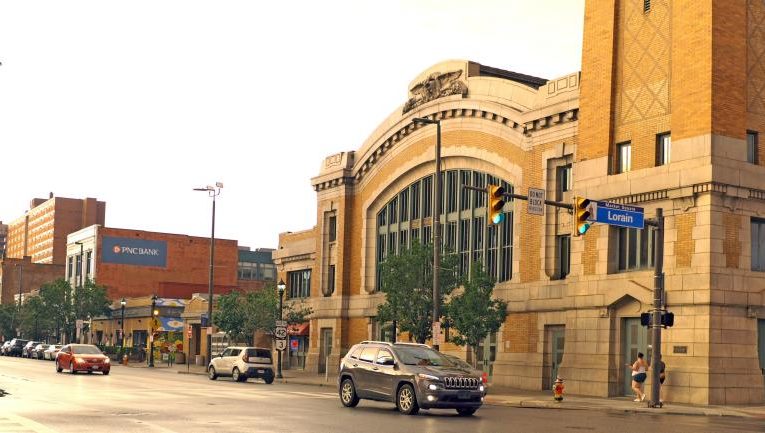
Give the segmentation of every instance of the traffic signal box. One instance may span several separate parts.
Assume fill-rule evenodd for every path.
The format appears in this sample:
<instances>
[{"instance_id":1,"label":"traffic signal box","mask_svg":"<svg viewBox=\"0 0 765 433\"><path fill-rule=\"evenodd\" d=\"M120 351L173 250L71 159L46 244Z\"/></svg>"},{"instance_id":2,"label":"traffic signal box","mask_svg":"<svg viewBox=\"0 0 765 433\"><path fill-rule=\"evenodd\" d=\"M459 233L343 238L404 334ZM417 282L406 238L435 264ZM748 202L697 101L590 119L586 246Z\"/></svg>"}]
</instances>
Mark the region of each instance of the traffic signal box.
<instances>
[{"instance_id":1,"label":"traffic signal box","mask_svg":"<svg viewBox=\"0 0 765 433\"><path fill-rule=\"evenodd\" d=\"M590 216L590 212L588 208L590 201L589 199L581 197L574 197L574 236L581 236L585 234L591 225L591 222L587 220Z\"/></svg>"},{"instance_id":2,"label":"traffic signal box","mask_svg":"<svg viewBox=\"0 0 765 433\"><path fill-rule=\"evenodd\" d=\"M489 184L487 187L488 198L489 202L488 211L488 224L499 224L503 222L505 217L503 210L505 202L504 195L505 191L503 187L496 185Z\"/></svg>"}]
</instances>

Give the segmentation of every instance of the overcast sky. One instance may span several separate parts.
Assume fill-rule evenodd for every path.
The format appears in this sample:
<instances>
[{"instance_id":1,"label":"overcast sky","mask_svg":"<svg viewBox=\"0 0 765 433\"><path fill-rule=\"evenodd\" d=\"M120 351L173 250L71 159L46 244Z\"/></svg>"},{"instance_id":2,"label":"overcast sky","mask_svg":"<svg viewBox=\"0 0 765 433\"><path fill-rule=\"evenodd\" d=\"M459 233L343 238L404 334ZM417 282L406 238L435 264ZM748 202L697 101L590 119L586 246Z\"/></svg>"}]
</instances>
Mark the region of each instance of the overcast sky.
<instances>
[{"instance_id":1,"label":"overcast sky","mask_svg":"<svg viewBox=\"0 0 765 433\"><path fill-rule=\"evenodd\" d=\"M216 235L253 247L277 247L279 232L309 229L315 224L315 195L309 179L318 174L323 158L334 153L358 149L372 131L407 99L407 86L421 71L445 59L463 59L549 79L580 70L584 0L238 1L97 1L0 1L0 131L3 182L0 217L4 223L23 215L33 197L95 197L106 202L106 226L209 236L211 199L191 189L220 181L225 184L217 203Z\"/></svg>"}]
</instances>

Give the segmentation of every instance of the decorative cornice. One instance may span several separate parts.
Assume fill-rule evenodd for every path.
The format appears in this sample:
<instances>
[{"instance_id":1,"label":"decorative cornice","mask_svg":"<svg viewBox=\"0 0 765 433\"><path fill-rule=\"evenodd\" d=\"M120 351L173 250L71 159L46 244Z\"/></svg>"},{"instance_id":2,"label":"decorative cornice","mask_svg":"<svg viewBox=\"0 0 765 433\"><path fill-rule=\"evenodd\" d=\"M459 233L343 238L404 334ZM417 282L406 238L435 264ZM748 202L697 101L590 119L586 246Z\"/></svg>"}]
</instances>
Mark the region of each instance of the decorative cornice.
<instances>
[{"instance_id":1,"label":"decorative cornice","mask_svg":"<svg viewBox=\"0 0 765 433\"><path fill-rule=\"evenodd\" d=\"M712 193L742 198L765 201L765 190L738 186L717 182L711 181L693 185L628 195L602 199L608 201L623 204L637 204L673 198L680 198L688 196L694 196L705 193ZM686 190L684 194L672 194L672 192Z\"/></svg>"}]
</instances>

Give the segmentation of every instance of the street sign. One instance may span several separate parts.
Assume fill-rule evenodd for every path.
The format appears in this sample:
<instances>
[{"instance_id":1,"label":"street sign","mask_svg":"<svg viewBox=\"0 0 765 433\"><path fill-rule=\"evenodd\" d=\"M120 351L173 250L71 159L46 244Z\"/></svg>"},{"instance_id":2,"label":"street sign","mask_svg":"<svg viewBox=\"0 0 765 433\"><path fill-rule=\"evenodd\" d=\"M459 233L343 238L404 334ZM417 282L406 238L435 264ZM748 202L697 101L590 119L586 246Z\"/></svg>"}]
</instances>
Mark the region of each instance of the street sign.
<instances>
[{"instance_id":1,"label":"street sign","mask_svg":"<svg viewBox=\"0 0 765 433\"><path fill-rule=\"evenodd\" d=\"M287 328L285 327L280 327L282 326L275 328L275 335L277 339L286 339L287 337Z\"/></svg>"},{"instance_id":2,"label":"street sign","mask_svg":"<svg viewBox=\"0 0 765 433\"><path fill-rule=\"evenodd\" d=\"M283 320L276 320L275 322L275 326L278 327L287 327L287 321Z\"/></svg>"},{"instance_id":3,"label":"street sign","mask_svg":"<svg viewBox=\"0 0 765 433\"><path fill-rule=\"evenodd\" d=\"M644 213L643 208L619 204L610 202L599 201L597 202L591 202L590 220L601 223L622 227L644 229Z\"/></svg>"},{"instance_id":4,"label":"street sign","mask_svg":"<svg viewBox=\"0 0 765 433\"><path fill-rule=\"evenodd\" d=\"M287 345L287 341L283 339L280 339L276 340L276 350L282 351L286 349Z\"/></svg>"},{"instance_id":5,"label":"street sign","mask_svg":"<svg viewBox=\"0 0 765 433\"><path fill-rule=\"evenodd\" d=\"M545 203L545 190L536 188L529 188L528 193L528 199L527 210L528 214L539 215L544 215Z\"/></svg>"}]
</instances>

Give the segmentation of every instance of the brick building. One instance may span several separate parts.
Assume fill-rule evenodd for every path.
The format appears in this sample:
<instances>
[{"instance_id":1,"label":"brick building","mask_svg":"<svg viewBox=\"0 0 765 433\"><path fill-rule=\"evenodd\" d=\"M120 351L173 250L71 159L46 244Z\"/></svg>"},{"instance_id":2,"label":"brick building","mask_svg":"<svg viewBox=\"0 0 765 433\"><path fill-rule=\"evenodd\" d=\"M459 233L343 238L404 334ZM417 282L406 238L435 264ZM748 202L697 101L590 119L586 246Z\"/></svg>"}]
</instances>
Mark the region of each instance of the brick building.
<instances>
[{"instance_id":1,"label":"brick building","mask_svg":"<svg viewBox=\"0 0 765 433\"><path fill-rule=\"evenodd\" d=\"M155 295L165 298L190 299L194 293L207 293L209 282L210 238L105 227L94 225L68 235L66 254L66 277L74 287L87 278L107 287L109 296L112 300ZM214 293L227 293L237 287L238 248L235 240L215 239Z\"/></svg>"},{"instance_id":2,"label":"brick building","mask_svg":"<svg viewBox=\"0 0 765 433\"><path fill-rule=\"evenodd\" d=\"M30 256L34 263L49 263L63 265L65 261L66 239L68 234L94 224L105 225L105 202L99 201L94 198L76 199L56 197L51 193L49 199L36 198L31 201L29 210L25 215L14 220L9 223L8 236L6 248L6 256L12 258L20 258Z\"/></svg>"},{"instance_id":3,"label":"brick building","mask_svg":"<svg viewBox=\"0 0 765 433\"><path fill-rule=\"evenodd\" d=\"M486 227L486 198L458 186L497 183L523 194L531 187L546 189L547 198L568 202L574 195L643 207L648 218L661 206L665 215L664 267L667 307L675 313L675 326L663 333L662 350L667 366L666 398L671 401L710 404L761 403L765 397L765 218L765 160L758 134L765 130L765 4L759 0L693 2L685 0L588 0L585 5L582 72L546 80L463 61L445 61L425 71L409 85L409 100L383 122L358 149L329 156L312 182L317 195L317 225L308 231L281 234L274 258L290 297L305 298L313 308L306 370L336 369L338 358L359 340L384 337L374 315L383 297L378 291L377 264L415 239L431 240L435 127L413 124L415 116L441 120L444 181L442 223L444 245L460 254L460 272L466 272L480 259L496 280L495 294L509 302L509 315L501 330L479 346L478 359L495 384L531 389L546 389L557 374L565 378L567 392L613 397L629 394L629 370L623 367L639 350L649 354L649 335L638 319L652 304L654 240L651 231L594 225L585 236L571 238L571 215L548 206L544 216L529 215L525 201L508 202L504 224ZM441 350L459 353L464 349L444 343Z\"/></svg>"},{"instance_id":4,"label":"brick building","mask_svg":"<svg viewBox=\"0 0 765 433\"><path fill-rule=\"evenodd\" d=\"M51 282L64 276L64 265L34 263L28 255L22 259L6 258L0 260L0 303L5 304L9 304L18 303L20 292L23 300L31 293L35 292L43 285Z\"/></svg>"}]
</instances>

